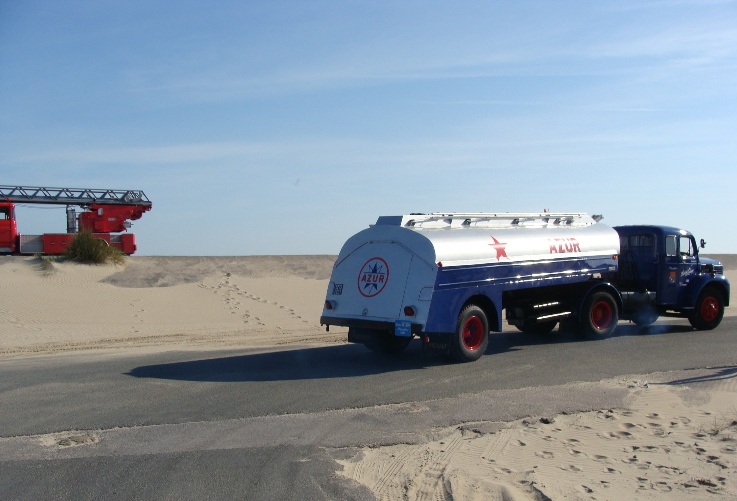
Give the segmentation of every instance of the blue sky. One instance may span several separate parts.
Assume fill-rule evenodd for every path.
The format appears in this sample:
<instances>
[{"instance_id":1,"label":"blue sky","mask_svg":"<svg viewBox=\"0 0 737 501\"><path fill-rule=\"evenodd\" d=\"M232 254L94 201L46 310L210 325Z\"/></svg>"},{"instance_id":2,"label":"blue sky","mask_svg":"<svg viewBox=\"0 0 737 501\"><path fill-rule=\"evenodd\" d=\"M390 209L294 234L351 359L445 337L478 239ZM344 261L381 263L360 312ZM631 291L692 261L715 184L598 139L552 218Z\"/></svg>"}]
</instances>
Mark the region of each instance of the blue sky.
<instances>
[{"instance_id":1,"label":"blue sky","mask_svg":"<svg viewBox=\"0 0 737 501\"><path fill-rule=\"evenodd\" d=\"M737 3L733 1L525 1L505 2L325 1L213 2L0 0L0 185L142 189L153 202L153 210L133 224L140 255L336 254L347 237L374 222L379 215L443 211L568 211L602 213L606 224L666 224L693 230L712 253L737 253ZM24 233L63 232L66 228L64 209L18 209L19 229Z\"/></svg>"}]
</instances>

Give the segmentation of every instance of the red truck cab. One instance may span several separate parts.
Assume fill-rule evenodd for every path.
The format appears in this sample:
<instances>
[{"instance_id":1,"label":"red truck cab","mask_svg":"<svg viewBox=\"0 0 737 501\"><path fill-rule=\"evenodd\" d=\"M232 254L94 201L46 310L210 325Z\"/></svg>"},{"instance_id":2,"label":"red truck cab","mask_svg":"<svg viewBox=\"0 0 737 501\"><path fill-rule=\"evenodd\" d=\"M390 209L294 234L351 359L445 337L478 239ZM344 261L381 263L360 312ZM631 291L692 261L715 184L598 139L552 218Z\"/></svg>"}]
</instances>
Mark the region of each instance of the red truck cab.
<instances>
[{"instance_id":1,"label":"red truck cab","mask_svg":"<svg viewBox=\"0 0 737 501\"><path fill-rule=\"evenodd\" d=\"M16 252L17 242L17 226L15 218L15 207L12 203L0 201L0 253L12 253Z\"/></svg>"}]
</instances>

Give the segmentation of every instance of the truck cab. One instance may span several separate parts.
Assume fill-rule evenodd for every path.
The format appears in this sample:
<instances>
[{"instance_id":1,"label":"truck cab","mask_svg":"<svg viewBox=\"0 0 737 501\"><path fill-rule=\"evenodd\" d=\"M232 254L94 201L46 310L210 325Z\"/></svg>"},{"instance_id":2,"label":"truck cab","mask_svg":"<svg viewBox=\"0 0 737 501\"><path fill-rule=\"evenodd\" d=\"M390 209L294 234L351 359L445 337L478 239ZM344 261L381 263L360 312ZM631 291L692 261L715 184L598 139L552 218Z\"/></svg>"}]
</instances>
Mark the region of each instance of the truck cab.
<instances>
[{"instance_id":1,"label":"truck cab","mask_svg":"<svg viewBox=\"0 0 737 501\"><path fill-rule=\"evenodd\" d=\"M16 251L17 235L17 229L14 210L14 204L0 201L0 253L12 253Z\"/></svg>"},{"instance_id":2,"label":"truck cab","mask_svg":"<svg viewBox=\"0 0 737 501\"><path fill-rule=\"evenodd\" d=\"M714 329L721 321L725 306L729 306L730 286L723 273L723 265L719 261L699 256L699 248L705 246L703 239L698 246L695 237L688 231L672 227L636 225L613 227L620 237L619 269L614 278L622 296L623 306L622 318L631 320L640 325L649 325L660 316L686 316L694 327L700 329Z\"/></svg>"}]
</instances>

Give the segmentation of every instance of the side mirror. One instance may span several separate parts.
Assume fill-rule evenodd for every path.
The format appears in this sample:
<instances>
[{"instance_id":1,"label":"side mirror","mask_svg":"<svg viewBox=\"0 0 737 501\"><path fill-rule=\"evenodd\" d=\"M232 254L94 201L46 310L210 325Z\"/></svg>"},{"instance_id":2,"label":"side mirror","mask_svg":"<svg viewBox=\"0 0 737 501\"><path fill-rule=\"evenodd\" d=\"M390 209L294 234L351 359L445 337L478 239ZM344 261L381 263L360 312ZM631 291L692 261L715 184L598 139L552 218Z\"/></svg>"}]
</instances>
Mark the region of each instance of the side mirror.
<instances>
[{"instance_id":1,"label":"side mirror","mask_svg":"<svg viewBox=\"0 0 737 501\"><path fill-rule=\"evenodd\" d=\"M700 246L701 248L705 248L706 244L706 241L702 238L700 241Z\"/></svg>"}]
</instances>

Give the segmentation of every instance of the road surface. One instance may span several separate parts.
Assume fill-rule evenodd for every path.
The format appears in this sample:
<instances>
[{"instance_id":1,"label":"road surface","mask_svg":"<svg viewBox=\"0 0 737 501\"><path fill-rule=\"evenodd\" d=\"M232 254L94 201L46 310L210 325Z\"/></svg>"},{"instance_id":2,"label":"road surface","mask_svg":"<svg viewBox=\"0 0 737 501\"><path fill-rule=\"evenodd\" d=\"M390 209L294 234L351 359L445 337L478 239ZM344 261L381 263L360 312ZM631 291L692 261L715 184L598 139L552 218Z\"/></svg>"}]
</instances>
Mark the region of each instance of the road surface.
<instances>
[{"instance_id":1,"label":"road surface","mask_svg":"<svg viewBox=\"0 0 737 501\"><path fill-rule=\"evenodd\" d=\"M441 355L421 353L418 342L399 356L378 356L357 345L333 345L219 352L173 352L150 354L81 354L0 361L0 499L374 499L368 490L335 474L340 467L334 459L351 456L356 448L370 444L420 443L431 429L470 422L512 420L526 416L621 406L624 392L597 386L599 380L628 375L717 367L737 367L737 317L727 317L715 332L695 332L682 320L662 319L646 335L623 323L609 339L585 340L564 332L542 337L510 332L494 334L486 355L473 364L449 364Z\"/></svg>"}]
</instances>

